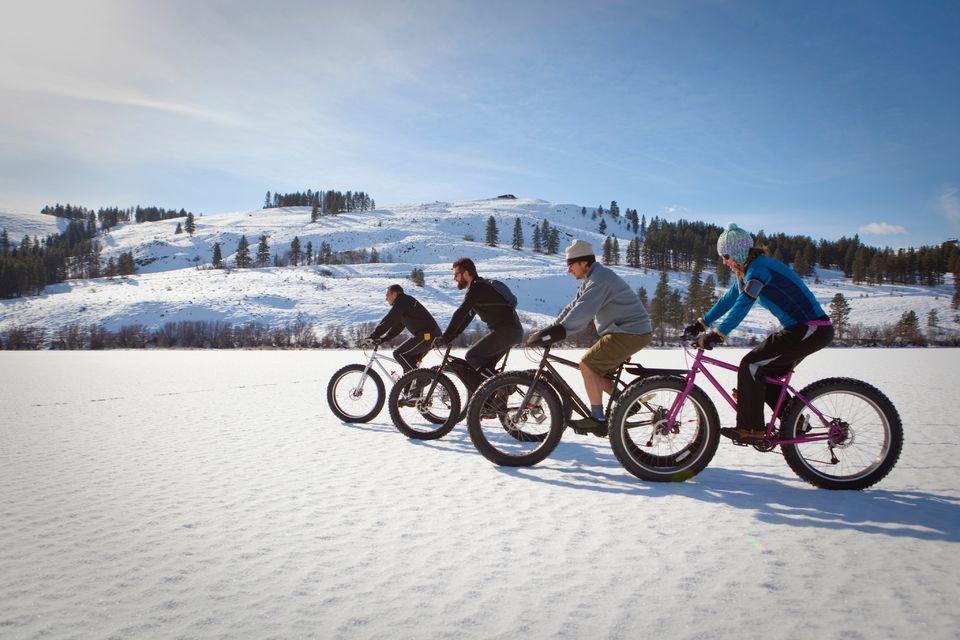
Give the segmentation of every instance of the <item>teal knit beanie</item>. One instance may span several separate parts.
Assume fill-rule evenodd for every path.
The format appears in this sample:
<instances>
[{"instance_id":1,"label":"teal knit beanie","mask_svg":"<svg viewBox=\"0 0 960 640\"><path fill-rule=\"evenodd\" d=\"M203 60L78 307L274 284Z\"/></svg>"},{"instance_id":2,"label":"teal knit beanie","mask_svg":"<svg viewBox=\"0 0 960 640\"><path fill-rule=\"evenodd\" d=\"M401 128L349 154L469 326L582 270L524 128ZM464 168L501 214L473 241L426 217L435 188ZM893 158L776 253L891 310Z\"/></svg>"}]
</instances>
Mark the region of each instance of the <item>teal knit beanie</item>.
<instances>
[{"instance_id":1,"label":"teal knit beanie","mask_svg":"<svg viewBox=\"0 0 960 640\"><path fill-rule=\"evenodd\" d=\"M745 264L747 260L749 251L754 245L754 240L750 233L740 228L734 223L730 223L724 231L720 235L717 242L717 252L721 257L728 256L741 265Z\"/></svg>"}]
</instances>

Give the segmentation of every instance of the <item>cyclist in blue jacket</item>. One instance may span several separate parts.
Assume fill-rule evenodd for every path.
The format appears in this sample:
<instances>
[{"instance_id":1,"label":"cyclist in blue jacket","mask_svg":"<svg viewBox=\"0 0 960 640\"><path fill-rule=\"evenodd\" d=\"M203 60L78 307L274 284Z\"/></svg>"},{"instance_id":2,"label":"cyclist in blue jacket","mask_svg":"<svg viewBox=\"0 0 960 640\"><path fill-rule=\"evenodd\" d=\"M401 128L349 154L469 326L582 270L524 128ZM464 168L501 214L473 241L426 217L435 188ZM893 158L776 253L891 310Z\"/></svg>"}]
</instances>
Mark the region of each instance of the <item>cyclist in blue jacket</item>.
<instances>
[{"instance_id":1,"label":"cyclist in blue jacket","mask_svg":"<svg viewBox=\"0 0 960 640\"><path fill-rule=\"evenodd\" d=\"M757 301L775 316L782 326L781 330L769 336L741 360L738 371L736 428L721 428L721 434L743 444L754 444L764 441L765 425L763 410L764 400L773 409L781 391L776 385L766 386L765 376L779 377L793 369L806 357L831 343L834 333L832 323L810 290L789 266L766 255L765 247L755 246L754 238L746 231L732 223L721 233L716 248L725 263L736 275L736 280L725 294L699 319L685 329L685 334L696 337L697 345L707 350L725 341L730 332L740 324Z\"/></svg>"}]
</instances>

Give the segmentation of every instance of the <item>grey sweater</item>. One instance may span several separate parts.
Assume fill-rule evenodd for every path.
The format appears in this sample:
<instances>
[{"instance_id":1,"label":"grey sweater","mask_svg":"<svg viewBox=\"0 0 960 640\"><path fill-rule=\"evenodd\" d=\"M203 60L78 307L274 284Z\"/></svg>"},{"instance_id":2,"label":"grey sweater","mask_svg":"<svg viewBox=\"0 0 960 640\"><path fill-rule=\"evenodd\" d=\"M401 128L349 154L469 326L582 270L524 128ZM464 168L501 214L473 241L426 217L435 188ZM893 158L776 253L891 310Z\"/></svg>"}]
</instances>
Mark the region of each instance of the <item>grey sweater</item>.
<instances>
[{"instance_id":1,"label":"grey sweater","mask_svg":"<svg viewBox=\"0 0 960 640\"><path fill-rule=\"evenodd\" d=\"M652 326L648 313L636 294L627 283L609 268L595 262L588 271L574 300L561 311L556 322L562 324L568 335L583 330L592 319L600 336L610 333L623 333L641 335L652 332Z\"/></svg>"}]
</instances>

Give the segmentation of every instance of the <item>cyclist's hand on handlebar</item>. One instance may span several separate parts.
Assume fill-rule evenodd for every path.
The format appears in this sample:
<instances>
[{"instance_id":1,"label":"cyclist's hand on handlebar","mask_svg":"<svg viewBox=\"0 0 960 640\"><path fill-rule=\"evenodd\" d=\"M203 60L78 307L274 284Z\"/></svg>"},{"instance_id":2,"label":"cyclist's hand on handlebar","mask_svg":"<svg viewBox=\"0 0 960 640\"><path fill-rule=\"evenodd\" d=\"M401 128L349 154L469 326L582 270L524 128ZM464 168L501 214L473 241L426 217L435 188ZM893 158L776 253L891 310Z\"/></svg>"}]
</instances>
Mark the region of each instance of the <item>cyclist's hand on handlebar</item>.
<instances>
[{"instance_id":1,"label":"cyclist's hand on handlebar","mask_svg":"<svg viewBox=\"0 0 960 640\"><path fill-rule=\"evenodd\" d=\"M699 319L693 323L684 328L683 335L684 339L693 342L699 334L707 329Z\"/></svg>"},{"instance_id":2,"label":"cyclist's hand on handlebar","mask_svg":"<svg viewBox=\"0 0 960 640\"><path fill-rule=\"evenodd\" d=\"M526 346L546 346L563 340L566 336L566 331L562 324L554 324L542 330L536 331L529 336L526 342Z\"/></svg>"},{"instance_id":3,"label":"cyclist's hand on handlebar","mask_svg":"<svg viewBox=\"0 0 960 640\"><path fill-rule=\"evenodd\" d=\"M381 339L373 338L371 335L360 340L359 347L365 348L369 348L374 346L378 346L381 342Z\"/></svg>"},{"instance_id":4,"label":"cyclist's hand on handlebar","mask_svg":"<svg viewBox=\"0 0 960 640\"><path fill-rule=\"evenodd\" d=\"M705 350L710 350L718 344L722 343L724 340L722 336L714 331L709 331L698 336L696 340L696 346Z\"/></svg>"},{"instance_id":5,"label":"cyclist's hand on handlebar","mask_svg":"<svg viewBox=\"0 0 960 640\"><path fill-rule=\"evenodd\" d=\"M442 349L448 345L448 340L442 336L434 337L431 344L433 348Z\"/></svg>"}]
</instances>

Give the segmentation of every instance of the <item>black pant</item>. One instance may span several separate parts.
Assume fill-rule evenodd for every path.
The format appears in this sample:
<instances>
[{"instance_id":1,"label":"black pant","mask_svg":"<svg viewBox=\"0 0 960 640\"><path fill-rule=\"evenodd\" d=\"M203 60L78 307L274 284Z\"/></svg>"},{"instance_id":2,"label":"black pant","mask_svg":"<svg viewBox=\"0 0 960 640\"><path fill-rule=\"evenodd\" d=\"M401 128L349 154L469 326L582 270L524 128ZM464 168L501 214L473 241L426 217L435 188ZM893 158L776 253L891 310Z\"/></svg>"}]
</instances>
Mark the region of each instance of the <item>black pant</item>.
<instances>
[{"instance_id":1,"label":"black pant","mask_svg":"<svg viewBox=\"0 0 960 640\"><path fill-rule=\"evenodd\" d=\"M401 364L404 373L416 368L420 356L429 350L431 345L429 341L425 340L422 334L417 334L412 336L401 344L393 353L394 358Z\"/></svg>"},{"instance_id":2,"label":"black pant","mask_svg":"<svg viewBox=\"0 0 960 640\"><path fill-rule=\"evenodd\" d=\"M764 400L773 410L780 395L781 387L773 384L768 385L764 380L765 376L776 377L783 376L798 365L807 356L827 346L832 340L834 333L833 326L810 326L801 323L771 335L742 359L738 369L738 383L737 418L736 423L738 428L758 430L765 427L763 408Z\"/></svg>"},{"instance_id":3,"label":"black pant","mask_svg":"<svg viewBox=\"0 0 960 640\"><path fill-rule=\"evenodd\" d=\"M494 369L497 363L510 348L520 343L523 336L523 327L506 327L493 330L469 349L465 355L466 362L472 367L478 371L485 369Z\"/></svg>"}]
</instances>

